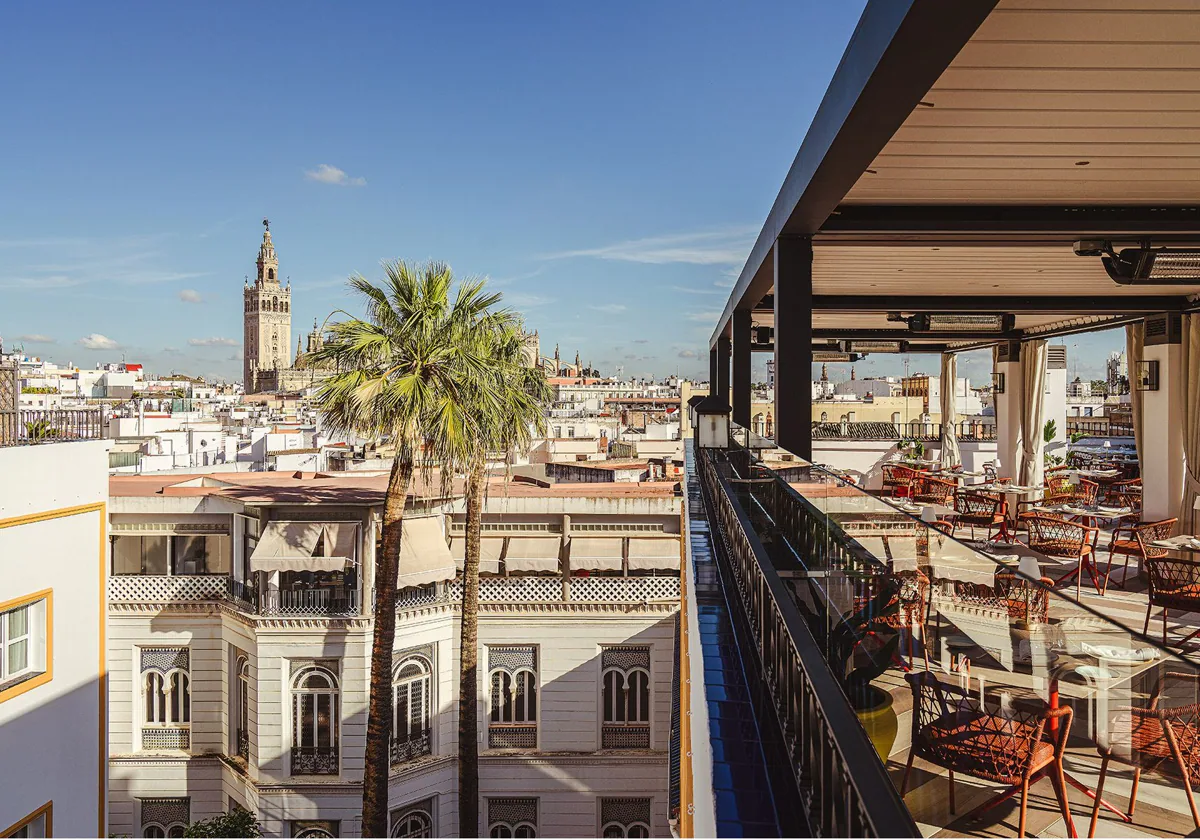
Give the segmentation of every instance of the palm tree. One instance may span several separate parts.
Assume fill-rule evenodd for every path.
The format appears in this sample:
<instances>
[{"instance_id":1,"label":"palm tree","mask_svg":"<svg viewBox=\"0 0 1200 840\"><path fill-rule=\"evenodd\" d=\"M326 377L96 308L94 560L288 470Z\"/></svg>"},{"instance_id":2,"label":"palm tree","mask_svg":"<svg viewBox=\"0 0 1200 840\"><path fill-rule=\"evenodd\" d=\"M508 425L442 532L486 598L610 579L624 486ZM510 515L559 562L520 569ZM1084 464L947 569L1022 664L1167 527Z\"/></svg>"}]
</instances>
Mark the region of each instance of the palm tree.
<instances>
[{"instance_id":1,"label":"palm tree","mask_svg":"<svg viewBox=\"0 0 1200 840\"><path fill-rule=\"evenodd\" d=\"M415 470L438 463L442 482L447 485L456 467L466 464L479 433L465 395L479 393L487 367L485 349L491 308L500 296L485 294L481 280L461 283L453 296L454 277L448 267L437 262L414 267L398 261L384 264L386 279L379 287L358 275L349 284L366 302L366 317L332 324L327 344L313 355L316 363L326 363L337 372L322 382L316 400L326 426L333 431L378 439L388 437L395 449L384 505L380 551L376 554L373 634L363 789L362 835L369 837L387 836L387 794L392 712L392 658L396 620L395 595L405 503Z\"/></svg>"},{"instance_id":2,"label":"palm tree","mask_svg":"<svg viewBox=\"0 0 1200 840\"><path fill-rule=\"evenodd\" d=\"M487 375L474 381L477 388L472 394L473 414L479 421L468 470L466 500L466 536L463 576L463 597L460 616L459 767L459 813L460 837L477 836L479 821L478 724L478 607L480 544L487 461L490 453L528 449L534 432L544 431L544 404L549 400L549 389L541 368L524 366L521 339L521 323L509 312L497 312L490 322L485 355L489 363Z\"/></svg>"}]
</instances>

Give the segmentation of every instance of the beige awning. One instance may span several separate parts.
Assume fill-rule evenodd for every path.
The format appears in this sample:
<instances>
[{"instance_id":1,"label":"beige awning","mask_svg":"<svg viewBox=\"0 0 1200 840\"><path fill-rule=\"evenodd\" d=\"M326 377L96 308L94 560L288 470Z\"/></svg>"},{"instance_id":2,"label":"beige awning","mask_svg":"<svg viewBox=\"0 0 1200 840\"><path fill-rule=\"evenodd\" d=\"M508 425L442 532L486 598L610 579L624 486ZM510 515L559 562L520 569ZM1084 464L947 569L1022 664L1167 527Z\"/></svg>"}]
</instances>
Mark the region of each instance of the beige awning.
<instances>
[{"instance_id":1,"label":"beige awning","mask_svg":"<svg viewBox=\"0 0 1200 840\"><path fill-rule=\"evenodd\" d=\"M397 586L401 588L426 585L440 581L453 580L456 576L455 563L445 539L441 516L404 517L397 580Z\"/></svg>"},{"instance_id":2,"label":"beige awning","mask_svg":"<svg viewBox=\"0 0 1200 840\"><path fill-rule=\"evenodd\" d=\"M505 565L508 572L559 572L559 556L561 541L559 537L511 537L505 556Z\"/></svg>"},{"instance_id":3,"label":"beige awning","mask_svg":"<svg viewBox=\"0 0 1200 840\"><path fill-rule=\"evenodd\" d=\"M622 570L623 546L623 539L619 537L574 537L570 539L569 560L571 570L616 571Z\"/></svg>"},{"instance_id":4,"label":"beige awning","mask_svg":"<svg viewBox=\"0 0 1200 840\"><path fill-rule=\"evenodd\" d=\"M340 571L354 559L354 547L357 530L356 523L332 523L275 521L267 524L251 556L251 570L268 572L281 571Z\"/></svg>"},{"instance_id":5,"label":"beige awning","mask_svg":"<svg viewBox=\"0 0 1200 840\"><path fill-rule=\"evenodd\" d=\"M678 538L630 538L628 566L630 570L680 570L680 543Z\"/></svg>"},{"instance_id":6,"label":"beige awning","mask_svg":"<svg viewBox=\"0 0 1200 840\"><path fill-rule=\"evenodd\" d=\"M481 537L479 572L497 574L499 570L499 564L504 546L504 537ZM458 570L463 569L465 554L465 537L453 537L451 541L451 552Z\"/></svg>"}]
</instances>

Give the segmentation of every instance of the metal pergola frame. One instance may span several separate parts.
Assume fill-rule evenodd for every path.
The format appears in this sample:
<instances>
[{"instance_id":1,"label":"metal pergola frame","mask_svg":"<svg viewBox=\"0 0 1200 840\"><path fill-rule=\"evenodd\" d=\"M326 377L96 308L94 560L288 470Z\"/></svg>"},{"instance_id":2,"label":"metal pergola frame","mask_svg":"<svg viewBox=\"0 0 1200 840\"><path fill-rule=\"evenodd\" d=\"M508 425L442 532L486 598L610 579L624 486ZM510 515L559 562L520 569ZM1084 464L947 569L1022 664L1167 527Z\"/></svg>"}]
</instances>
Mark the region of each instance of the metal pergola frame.
<instances>
[{"instance_id":1,"label":"metal pergola frame","mask_svg":"<svg viewBox=\"0 0 1200 840\"><path fill-rule=\"evenodd\" d=\"M1200 242L1200 206L1144 204L1116 205L842 203L848 194L996 6L998 0L870 0L710 337L710 376L714 390L732 402L735 422L749 425L751 353L773 352L776 366L775 423L777 444L811 459L811 393L807 386L814 351L838 340L904 340L910 352L960 352L1033 337L1047 338L1120 326L1156 313L1196 310L1200 305L1189 292L1069 296L1058 295L813 294L814 246L832 253L842 246L908 247L945 245L1047 247L1093 238L1111 241ZM1048 317L1037 326L1000 332L917 332L906 329L865 328L863 324L814 327L812 314L875 315L892 312L993 312ZM750 331L769 316L776 330L771 344L753 344Z\"/></svg>"}]
</instances>

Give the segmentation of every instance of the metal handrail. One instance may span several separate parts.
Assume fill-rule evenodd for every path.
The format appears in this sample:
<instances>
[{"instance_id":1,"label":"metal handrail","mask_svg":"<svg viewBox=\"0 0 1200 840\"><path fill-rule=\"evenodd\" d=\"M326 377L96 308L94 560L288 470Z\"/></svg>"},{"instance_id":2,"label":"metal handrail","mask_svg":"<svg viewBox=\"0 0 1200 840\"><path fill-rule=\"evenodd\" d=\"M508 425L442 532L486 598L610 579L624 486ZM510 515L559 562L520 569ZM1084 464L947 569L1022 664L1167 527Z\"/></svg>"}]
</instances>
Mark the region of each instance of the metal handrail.
<instances>
[{"instance_id":1,"label":"metal handrail","mask_svg":"<svg viewBox=\"0 0 1200 840\"><path fill-rule=\"evenodd\" d=\"M101 439L103 435L103 408L79 408L75 409L30 409L0 410L0 446L8 446Z\"/></svg>"},{"instance_id":2,"label":"metal handrail","mask_svg":"<svg viewBox=\"0 0 1200 840\"><path fill-rule=\"evenodd\" d=\"M713 507L725 561L741 601L733 600L731 606L740 607L750 625L760 666L794 770L801 805L816 836L920 836L920 832L894 786L833 673L817 641L785 587L727 477L721 475L711 455L702 451L697 459L707 500ZM861 563L867 558L852 555L848 544L844 562Z\"/></svg>"}]
</instances>

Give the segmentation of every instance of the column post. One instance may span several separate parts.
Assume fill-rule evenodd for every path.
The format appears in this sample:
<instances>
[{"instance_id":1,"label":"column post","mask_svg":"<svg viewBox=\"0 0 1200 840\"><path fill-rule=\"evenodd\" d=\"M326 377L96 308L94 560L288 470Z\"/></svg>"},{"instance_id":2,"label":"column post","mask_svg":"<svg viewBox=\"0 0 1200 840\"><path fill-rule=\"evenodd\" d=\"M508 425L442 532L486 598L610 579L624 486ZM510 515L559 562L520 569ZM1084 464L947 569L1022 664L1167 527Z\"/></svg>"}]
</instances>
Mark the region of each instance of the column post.
<instances>
[{"instance_id":1,"label":"column post","mask_svg":"<svg viewBox=\"0 0 1200 840\"><path fill-rule=\"evenodd\" d=\"M1004 383L1004 393L993 393L997 430L997 469L1000 475L1012 477L1014 482L1019 481L1018 471L1020 464L1022 444L1021 425L1022 387L1022 375L1020 359L1021 345L1018 340L1000 344L994 364L994 373L999 374Z\"/></svg>"},{"instance_id":2,"label":"column post","mask_svg":"<svg viewBox=\"0 0 1200 840\"><path fill-rule=\"evenodd\" d=\"M1177 516L1183 496L1184 481L1183 408L1187 394L1183 368L1180 315L1176 313L1146 318L1147 325L1143 361L1158 363L1158 390L1142 392L1142 437L1141 472L1143 479L1143 521L1155 521ZM1137 388L1137 371L1130 369L1129 376L1131 387Z\"/></svg>"},{"instance_id":3,"label":"column post","mask_svg":"<svg viewBox=\"0 0 1200 840\"><path fill-rule=\"evenodd\" d=\"M778 445L805 459L812 460L812 387L812 272L813 258L811 237L779 237L774 244L774 284L775 440Z\"/></svg>"},{"instance_id":4,"label":"column post","mask_svg":"<svg viewBox=\"0 0 1200 840\"><path fill-rule=\"evenodd\" d=\"M718 338L716 348L717 360L716 394L720 395L727 403L730 398L730 377L731 339L724 335Z\"/></svg>"},{"instance_id":5,"label":"column post","mask_svg":"<svg viewBox=\"0 0 1200 840\"><path fill-rule=\"evenodd\" d=\"M733 422L749 430L751 423L751 404L752 398L751 375L751 346L750 342L751 320L751 309L739 309L734 311L732 321L733 329L732 368L732 392Z\"/></svg>"}]
</instances>

